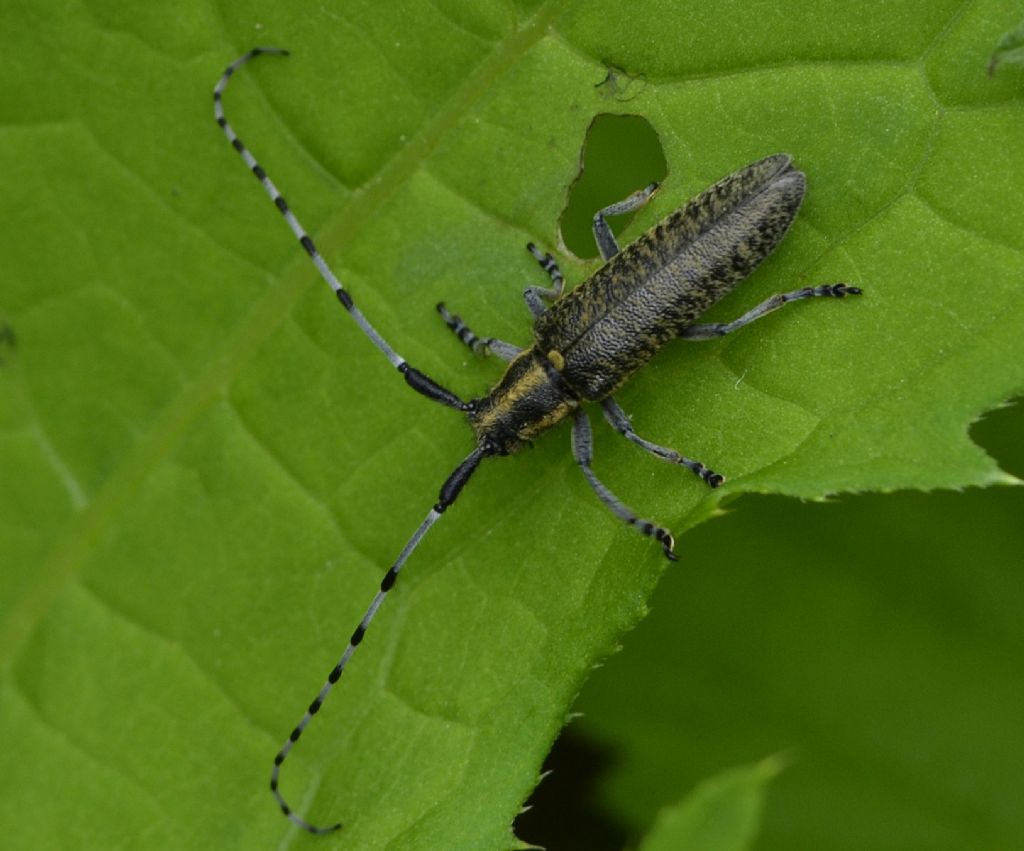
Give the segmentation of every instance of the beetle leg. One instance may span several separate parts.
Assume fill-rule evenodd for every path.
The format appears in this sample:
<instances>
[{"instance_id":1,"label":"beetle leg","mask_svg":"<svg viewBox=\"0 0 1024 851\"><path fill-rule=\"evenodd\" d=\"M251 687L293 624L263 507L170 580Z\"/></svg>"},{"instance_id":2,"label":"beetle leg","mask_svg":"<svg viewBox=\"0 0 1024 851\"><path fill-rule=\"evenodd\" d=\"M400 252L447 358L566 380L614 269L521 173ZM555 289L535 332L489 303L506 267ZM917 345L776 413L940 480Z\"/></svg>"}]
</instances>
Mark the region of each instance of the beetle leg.
<instances>
[{"instance_id":1,"label":"beetle leg","mask_svg":"<svg viewBox=\"0 0 1024 851\"><path fill-rule=\"evenodd\" d=\"M659 185L655 182L635 192L625 199L600 210L593 217L593 232L597 246L603 259L607 261L619 252L619 247L612 231L605 218L606 216L621 215L637 210L646 204L657 190Z\"/></svg>"},{"instance_id":2,"label":"beetle leg","mask_svg":"<svg viewBox=\"0 0 1024 851\"><path fill-rule=\"evenodd\" d=\"M548 291L553 299L561 296L564 286L564 279L558 264L550 253L542 253L532 242L527 244L527 249L534 257L538 262L542 269L548 274L552 281L552 289Z\"/></svg>"},{"instance_id":3,"label":"beetle leg","mask_svg":"<svg viewBox=\"0 0 1024 851\"><path fill-rule=\"evenodd\" d=\"M450 313L442 302L435 306L449 329L466 345L476 354L492 354L507 362L511 360L523 350L519 346L491 337L487 338L480 338L465 324L459 315Z\"/></svg>"},{"instance_id":4,"label":"beetle leg","mask_svg":"<svg viewBox=\"0 0 1024 851\"><path fill-rule=\"evenodd\" d=\"M527 288L523 293L527 306L534 318L538 317L547 310L547 302L551 302L561 297L564 289L564 278L556 261L550 253L542 253L532 242L527 244L527 248L543 269L551 277L552 287L548 288L533 286Z\"/></svg>"},{"instance_id":5,"label":"beetle leg","mask_svg":"<svg viewBox=\"0 0 1024 851\"><path fill-rule=\"evenodd\" d=\"M644 535L655 538L662 546L666 557L673 561L677 559L673 551L674 541L672 534L666 529L639 517L596 477L590 466L592 461L592 433L590 423L586 413L581 407L575 411L572 435L572 449L574 457L591 487L606 507L621 520L636 528Z\"/></svg>"},{"instance_id":6,"label":"beetle leg","mask_svg":"<svg viewBox=\"0 0 1024 851\"><path fill-rule=\"evenodd\" d=\"M620 434L649 453L667 462L684 466L713 488L721 486L725 480L724 476L709 469L701 462L687 458L675 450L655 444L641 437L634 431L628 415L611 396L601 403L605 419Z\"/></svg>"},{"instance_id":7,"label":"beetle leg","mask_svg":"<svg viewBox=\"0 0 1024 851\"><path fill-rule=\"evenodd\" d=\"M861 295L862 289L842 283L837 283L812 287L807 287L786 293L774 295L732 322L694 325L685 328L679 335L681 339L698 340L714 339L733 332L763 317L790 302L817 297L829 297L842 298L848 295Z\"/></svg>"}]
</instances>

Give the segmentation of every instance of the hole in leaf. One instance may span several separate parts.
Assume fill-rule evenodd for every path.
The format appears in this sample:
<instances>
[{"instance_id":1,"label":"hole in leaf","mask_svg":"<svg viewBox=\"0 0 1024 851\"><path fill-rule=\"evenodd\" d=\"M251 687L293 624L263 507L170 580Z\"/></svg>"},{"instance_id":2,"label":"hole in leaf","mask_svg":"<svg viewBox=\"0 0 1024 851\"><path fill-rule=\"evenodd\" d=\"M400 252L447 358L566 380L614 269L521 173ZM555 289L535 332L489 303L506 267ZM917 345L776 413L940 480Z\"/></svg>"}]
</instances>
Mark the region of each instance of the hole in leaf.
<instances>
[{"instance_id":1,"label":"hole in leaf","mask_svg":"<svg viewBox=\"0 0 1024 851\"><path fill-rule=\"evenodd\" d=\"M600 209L621 200L652 182L663 181L668 171L663 149L656 131L645 118L635 115L600 114L594 118L588 130L581 156L581 173L571 188L568 203L561 217L560 226L564 245L580 258L595 258L598 254L591 227L594 214ZM613 232L617 235L627 226L635 214L609 217Z\"/></svg>"},{"instance_id":2,"label":"hole in leaf","mask_svg":"<svg viewBox=\"0 0 1024 851\"><path fill-rule=\"evenodd\" d=\"M1019 438L1024 431L1024 397L1020 397L1003 407L989 412L979 421L973 424L970 431L972 439L996 459L1002 469L1019 477L1024 477L1024 445Z\"/></svg>"},{"instance_id":3,"label":"hole in leaf","mask_svg":"<svg viewBox=\"0 0 1024 851\"><path fill-rule=\"evenodd\" d=\"M583 849L590 851L619 851L626 846L628 834L600 804L598 792L601 781L614 766L614 758L610 751L567 728L557 739L544 764L547 775L527 801L529 808L515 818L514 831L517 836L540 847L568 851Z\"/></svg>"}]
</instances>

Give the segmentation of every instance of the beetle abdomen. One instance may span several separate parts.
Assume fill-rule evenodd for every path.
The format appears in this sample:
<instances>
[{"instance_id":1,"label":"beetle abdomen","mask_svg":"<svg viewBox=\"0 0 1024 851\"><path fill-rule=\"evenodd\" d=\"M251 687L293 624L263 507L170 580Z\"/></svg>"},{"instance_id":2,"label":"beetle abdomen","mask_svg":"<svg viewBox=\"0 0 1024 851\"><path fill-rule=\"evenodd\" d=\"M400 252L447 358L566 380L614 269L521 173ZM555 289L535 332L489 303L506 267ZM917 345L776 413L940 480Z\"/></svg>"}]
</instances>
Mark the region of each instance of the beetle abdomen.
<instances>
[{"instance_id":1,"label":"beetle abdomen","mask_svg":"<svg viewBox=\"0 0 1024 851\"><path fill-rule=\"evenodd\" d=\"M806 189L804 174L792 168L789 156L780 154L755 162L714 184L620 252L578 288L551 306L534 324L536 344L541 351L558 351L564 359L563 378L582 399L599 400L613 392L663 345L677 335L726 294L776 248L794 219Z\"/></svg>"}]
</instances>

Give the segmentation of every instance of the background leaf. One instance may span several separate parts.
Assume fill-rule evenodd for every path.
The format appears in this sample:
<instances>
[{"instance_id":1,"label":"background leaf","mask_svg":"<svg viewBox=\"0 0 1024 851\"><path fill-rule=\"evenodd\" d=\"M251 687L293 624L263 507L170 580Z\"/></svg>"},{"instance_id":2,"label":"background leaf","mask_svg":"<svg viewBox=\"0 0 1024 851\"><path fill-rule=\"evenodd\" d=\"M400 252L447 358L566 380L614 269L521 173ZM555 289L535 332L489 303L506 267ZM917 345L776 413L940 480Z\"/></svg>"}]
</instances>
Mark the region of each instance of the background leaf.
<instances>
[{"instance_id":1,"label":"background leaf","mask_svg":"<svg viewBox=\"0 0 1024 851\"><path fill-rule=\"evenodd\" d=\"M767 760L760 764L725 772L705 782L684 800L661 811L654 826L641 845L639 851L694 851L711 848L727 851L742 851L751 847L760 822L765 788L779 768L776 761Z\"/></svg>"},{"instance_id":2,"label":"background leaf","mask_svg":"<svg viewBox=\"0 0 1024 851\"><path fill-rule=\"evenodd\" d=\"M599 435L597 471L632 504L682 530L745 490L815 497L839 489L960 486L1008 480L965 433L969 421L1021 388L1021 86L1013 71L987 80L983 66L1009 15L1001 3L908 2L820 9L800 4L710 4L681 13L675 4L337 3L307 11L284 4L146 4L5 4L0 166L9 179L3 198L2 362L0 641L0 822L11 847L243 847L300 839L274 811L265 788L270 758L332 663L388 564L470 442L464 425L413 397L345 318L212 122L209 92L224 64L258 41L291 47L291 60L265 59L240 74L226 97L228 113L381 332L413 363L463 393L483 392L498 367L474 362L432 312L441 297L483 332L524 343L528 326L519 291L539 276L522 243L559 246L557 230L587 127L599 112L643 114L658 134L669 170L663 190L626 232L634 235L716 178L764 154L786 149L807 173L812 191L783 248L713 315L731 318L777 289L846 278L865 287L863 300L786 310L730 341L670 348L621 394L640 431L698 456L730 476L729 488L710 497L698 482ZM503 848L514 842L508 827L587 672L640 617L663 564L659 550L612 522L577 475L561 428L528 453L486 466L416 556L335 698L289 763L284 790L313 819L343 818L347 830L324 847ZM567 256L562 266L574 284L595 266Z\"/></svg>"}]
</instances>

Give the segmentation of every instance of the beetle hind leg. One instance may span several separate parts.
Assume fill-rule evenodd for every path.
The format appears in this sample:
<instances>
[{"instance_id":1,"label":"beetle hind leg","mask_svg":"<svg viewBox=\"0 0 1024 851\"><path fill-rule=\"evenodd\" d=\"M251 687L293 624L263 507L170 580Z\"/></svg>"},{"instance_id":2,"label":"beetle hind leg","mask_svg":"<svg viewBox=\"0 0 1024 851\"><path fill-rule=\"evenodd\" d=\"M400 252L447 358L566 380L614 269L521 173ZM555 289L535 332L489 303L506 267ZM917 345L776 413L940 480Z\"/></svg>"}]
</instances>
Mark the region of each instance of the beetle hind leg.
<instances>
[{"instance_id":1,"label":"beetle hind leg","mask_svg":"<svg viewBox=\"0 0 1024 851\"><path fill-rule=\"evenodd\" d=\"M584 410L580 408L575 411L572 433L572 447L574 458L581 469L590 486L608 509L620 519L635 528L646 536L655 538L662 546L665 556L671 560L677 560L674 550L674 538L668 530L648 520L639 517L596 477L591 467L593 454L592 447L592 433L589 420Z\"/></svg>"},{"instance_id":2,"label":"beetle hind leg","mask_svg":"<svg viewBox=\"0 0 1024 851\"><path fill-rule=\"evenodd\" d=\"M725 481L724 476L711 470L699 461L684 456L676 450L658 445L641 437L634 431L628 415L614 399L609 397L601 404L606 421L620 434L649 453L667 462L684 466L712 488L720 487Z\"/></svg>"},{"instance_id":3,"label":"beetle hind leg","mask_svg":"<svg viewBox=\"0 0 1024 851\"><path fill-rule=\"evenodd\" d=\"M813 287L809 286L791 292L775 294L740 317L732 322L692 325L683 329L679 335L681 339L698 340L716 339L731 333L775 311L789 303L805 299L821 297L843 298L849 295L861 295L862 291L859 287L851 286L844 283L836 283Z\"/></svg>"}]
</instances>

